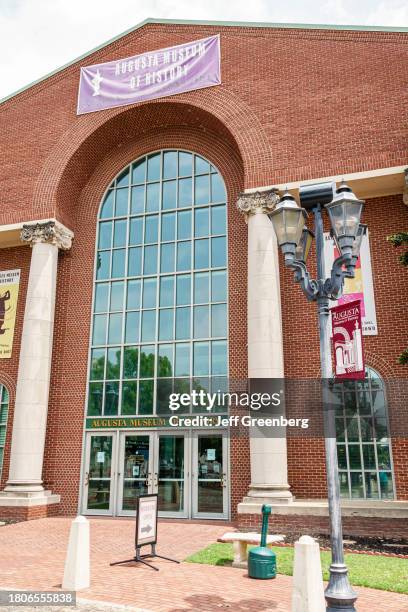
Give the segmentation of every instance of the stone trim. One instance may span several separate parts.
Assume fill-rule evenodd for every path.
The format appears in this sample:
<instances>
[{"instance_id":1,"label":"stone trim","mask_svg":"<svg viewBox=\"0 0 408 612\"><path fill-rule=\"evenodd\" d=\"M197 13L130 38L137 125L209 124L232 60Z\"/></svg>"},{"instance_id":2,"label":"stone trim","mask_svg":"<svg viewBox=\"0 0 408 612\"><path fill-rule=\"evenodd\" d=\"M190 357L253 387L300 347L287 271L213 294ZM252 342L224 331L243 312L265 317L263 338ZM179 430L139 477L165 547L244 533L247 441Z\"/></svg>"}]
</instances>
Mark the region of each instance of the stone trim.
<instances>
[{"instance_id":1,"label":"stone trim","mask_svg":"<svg viewBox=\"0 0 408 612\"><path fill-rule=\"evenodd\" d=\"M43 243L54 244L61 250L66 251L70 249L72 245L72 241L74 234L63 225L55 221L49 221L42 223L28 224L24 224L20 235L21 241L29 243L32 246L37 243Z\"/></svg>"},{"instance_id":2,"label":"stone trim","mask_svg":"<svg viewBox=\"0 0 408 612\"><path fill-rule=\"evenodd\" d=\"M257 191L249 193L245 192L241 193L237 201L237 207L239 211L247 216L259 213L270 213L275 207L279 201L279 196L276 189L273 188L266 191Z\"/></svg>"}]
</instances>

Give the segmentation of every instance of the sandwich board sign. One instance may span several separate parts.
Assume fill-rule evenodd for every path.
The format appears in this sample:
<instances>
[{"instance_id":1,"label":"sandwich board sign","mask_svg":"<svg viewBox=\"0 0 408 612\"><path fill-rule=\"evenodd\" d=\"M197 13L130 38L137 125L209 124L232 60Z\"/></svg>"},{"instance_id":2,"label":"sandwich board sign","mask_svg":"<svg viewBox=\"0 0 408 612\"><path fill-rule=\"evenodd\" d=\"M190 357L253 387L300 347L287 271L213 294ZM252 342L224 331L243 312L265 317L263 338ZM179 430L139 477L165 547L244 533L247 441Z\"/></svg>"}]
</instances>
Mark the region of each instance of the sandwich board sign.
<instances>
[{"instance_id":1,"label":"sandwich board sign","mask_svg":"<svg viewBox=\"0 0 408 612\"><path fill-rule=\"evenodd\" d=\"M135 543L136 549L148 544L155 544L157 541L157 523L158 501L158 494L151 494L149 495L139 496L137 500L136 523Z\"/></svg>"}]
</instances>

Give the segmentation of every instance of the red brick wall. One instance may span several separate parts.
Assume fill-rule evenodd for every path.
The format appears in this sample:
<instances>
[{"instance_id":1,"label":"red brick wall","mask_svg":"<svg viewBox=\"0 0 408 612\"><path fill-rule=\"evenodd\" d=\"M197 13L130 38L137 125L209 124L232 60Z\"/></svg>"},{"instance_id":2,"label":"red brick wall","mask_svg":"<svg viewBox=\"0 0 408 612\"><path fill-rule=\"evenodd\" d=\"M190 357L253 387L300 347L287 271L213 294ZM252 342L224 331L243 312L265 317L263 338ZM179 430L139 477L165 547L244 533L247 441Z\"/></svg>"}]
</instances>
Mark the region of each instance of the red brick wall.
<instances>
[{"instance_id":1,"label":"red brick wall","mask_svg":"<svg viewBox=\"0 0 408 612\"><path fill-rule=\"evenodd\" d=\"M227 183L229 203L230 376L244 378L247 371L246 324L246 227L235 208L236 197L242 188L405 164L406 138L403 126L406 91L403 83L406 67L404 53L406 36L396 33L201 27L150 24L80 62L90 64L119 58L221 32L223 85L158 101L76 117L75 113L79 63L24 92L0 106L3 129L0 138L0 224L56 216L76 232L72 251L60 257L50 402L45 457L44 479L48 487L62 496L60 512L75 513L77 505L83 423L97 208L107 184L122 167L145 152L164 147L187 148L202 154L218 166ZM365 221L369 223L380 336L366 339L367 362L384 375L406 376L406 371L394 362L406 342L405 304L406 272L398 265L396 252L385 240L385 234L405 228L407 213L399 196L371 200L366 206ZM296 377L318 376L318 345L314 305L309 306L287 270L281 270L286 375ZM297 496L320 497L325 494L323 441L289 441L289 479ZM0 362L0 374L16 380L19 341L29 261L29 248L0 251L0 269L24 267L13 360ZM249 450L247 440L233 439L231 446L232 510L249 489ZM393 439L398 497L408 497L406 440ZM8 450L2 482L7 474Z\"/></svg>"}]
</instances>

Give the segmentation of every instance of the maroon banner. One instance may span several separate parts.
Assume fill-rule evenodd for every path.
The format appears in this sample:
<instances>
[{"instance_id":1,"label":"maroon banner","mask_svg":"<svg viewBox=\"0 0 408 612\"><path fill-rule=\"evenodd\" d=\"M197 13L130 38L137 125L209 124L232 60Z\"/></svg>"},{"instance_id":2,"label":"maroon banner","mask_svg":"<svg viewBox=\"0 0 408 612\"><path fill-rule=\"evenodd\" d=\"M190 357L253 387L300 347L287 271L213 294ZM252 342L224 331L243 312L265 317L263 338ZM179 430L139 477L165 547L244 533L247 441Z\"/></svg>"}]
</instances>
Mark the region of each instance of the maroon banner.
<instances>
[{"instance_id":1,"label":"maroon banner","mask_svg":"<svg viewBox=\"0 0 408 612\"><path fill-rule=\"evenodd\" d=\"M362 313L361 300L356 301L336 306L331 309L332 330L333 332L332 339L334 355L335 371L335 379L363 379L365 376L365 368L362 338Z\"/></svg>"}]
</instances>

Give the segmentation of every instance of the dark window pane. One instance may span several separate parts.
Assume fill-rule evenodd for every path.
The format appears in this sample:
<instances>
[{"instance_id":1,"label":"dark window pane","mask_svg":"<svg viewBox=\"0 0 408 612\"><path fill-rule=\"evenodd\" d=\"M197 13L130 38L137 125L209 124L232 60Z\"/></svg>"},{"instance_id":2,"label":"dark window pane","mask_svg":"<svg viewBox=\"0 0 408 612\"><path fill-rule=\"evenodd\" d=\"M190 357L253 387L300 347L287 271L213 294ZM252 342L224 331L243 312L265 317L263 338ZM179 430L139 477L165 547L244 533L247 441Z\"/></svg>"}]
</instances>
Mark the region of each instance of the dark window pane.
<instances>
[{"instance_id":1,"label":"dark window pane","mask_svg":"<svg viewBox=\"0 0 408 612\"><path fill-rule=\"evenodd\" d=\"M107 283L97 283L96 286L95 291L94 312L105 312L108 310L108 306L109 284Z\"/></svg>"},{"instance_id":2,"label":"dark window pane","mask_svg":"<svg viewBox=\"0 0 408 612\"><path fill-rule=\"evenodd\" d=\"M126 415L131 415L136 414L136 407L137 387L137 383L132 381L127 381L123 383L122 390L122 401L121 414Z\"/></svg>"},{"instance_id":3,"label":"dark window pane","mask_svg":"<svg viewBox=\"0 0 408 612\"><path fill-rule=\"evenodd\" d=\"M171 241L175 240L175 220L176 216L175 213L168 213L162 215L161 220L161 241Z\"/></svg>"},{"instance_id":4,"label":"dark window pane","mask_svg":"<svg viewBox=\"0 0 408 612\"><path fill-rule=\"evenodd\" d=\"M140 183L145 182L146 178L146 165L145 158L141 159L143 160L140 160L133 165L132 182L135 183Z\"/></svg>"},{"instance_id":5,"label":"dark window pane","mask_svg":"<svg viewBox=\"0 0 408 612\"><path fill-rule=\"evenodd\" d=\"M362 446L363 454L363 466L365 470L372 469L376 469L375 453L373 444L365 444Z\"/></svg>"},{"instance_id":6,"label":"dark window pane","mask_svg":"<svg viewBox=\"0 0 408 612\"><path fill-rule=\"evenodd\" d=\"M191 211L182 211L177 214L177 224L178 222L177 231L177 239L187 239L191 237Z\"/></svg>"},{"instance_id":7,"label":"dark window pane","mask_svg":"<svg viewBox=\"0 0 408 612\"><path fill-rule=\"evenodd\" d=\"M174 276L166 276L165 277L161 277L160 282L160 296L159 300L160 306L173 306L174 302Z\"/></svg>"},{"instance_id":8,"label":"dark window pane","mask_svg":"<svg viewBox=\"0 0 408 612\"><path fill-rule=\"evenodd\" d=\"M169 404L170 400L170 396L173 391L173 384L171 379L157 379L157 403L156 408L157 414L170 414Z\"/></svg>"},{"instance_id":9,"label":"dark window pane","mask_svg":"<svg viewBox=\"0 0 408 612\"><path fill-rule=\"evenodd\" d=\"M93 349L91 352L90 377L90 380L104 380L105 353L105 349L100 348L98 349Z\"/></svg>"},{"instance_id":10,"label":"dark window pane","mask_svg":"<svg viewBox=\"0 0 408 612\"><path fill-rule=\"evenodd\" d=\"M348 446L349 458L349 465L350 469L361 469L361 462L360 445L358 444L349 444Z\"/></svg>"},{"instance_id":11,"label":"dark window pane","mask_svg":"<svg viewBox=\"0 0 408 612\"><path fill-rule=\"evenodd\" d=\"M167 243L161 245L161 254L160 269L162 273L170 272L174 272L175 262L175 243Z\"/></svg>"},{"instance_id":12,"label":"dark window pane","mask_svg":"<svg viewBox=\"0 0 408 612\"><path fill-rule=\"evenodd\" d=\"M124 347L123 370L123 378L137 378L138 370L138 347L135 346L131 347Z\"/></svg>"},{"instance_id":13,"label":"dark window pane","mask_svg":"<svg viewBox=\"0 0 408 612\"><path fill-rule=\"evenodd\" d=\"M148 246L144 248L144 274L153 274L157 273L157 245L153 246Z\"/></svg>"},{"instance_id":14,"label":"dark window pane","mask_svg":"<svg viewBox=\"0 0 408 612\"><path fill-rule=\"evenodd\" d=\"M129 245L137 245L142 244L143 238L143 217L137 217L130 220L130 226Z\"/></svg>"},{"instance_id":15,"label":"dark window pane","mask_svg":"<svg viewBox=\"0 0 408 612\"><path fill-rule=\"evenodd\" d=\"M180 179L178 183L178 207L180 208L187 207L192 205L192 178L186 179Z\"/></svg>"},{"instance_id":16,"label":"dark window pane","mask_svg":"<svg viewBox=\"0 0 408 612\"><path fill-rule=\"evenodd\" d=\"M142 247L137 247L135 248L130 248L128 258L128 276L137 276L141 274L142 252Z\"/></svg>"},{"instance_id":17,"label":"dark window pane","mask_svg":"<svg viewBox=\"0 0 408 612\"><path fill-rule=\"evenodd\" d=\"M363 477L362 473L358 472L350 472L351 490L351 498L364 498L364 490Z\"/></svg>"},{"instance_id":18,"label":"dark window pane","mask_svg":"<svg viewBox=\"0 0 408 612\"><path fill-rule=\"evenodd\" d=\"M364 475L365 478L366 496L368 498L378 499L379 497L378 483L377 472L366 472Z\"/></svg>"},{"instance_id":19,"label":"dark window pane","mask_svg":"<svg viewBox=\"0 0 408 612\"><path fill-rule=\"evenodd\" d=\"M160 183L153 183L147 185L146 198L146 211L149 212L159 210L160 206Z\"/></svg>"},{"instance_id":20,"label":"dark window pane","mask_svg":"<svg viewBox=\"0 0 408 612\"><path fill-rule=\"evenodd\" d=\"M141 286L140 280L132 280L128 281L127 288L127 309L140 309L140 284Z\"/></svg>"},{"instance_id":21,"label":"dark window pane","mask_svg":"<svg viewBox=\"0 0 408 612\"><path fill-rule=\"evenodd\" d=\"M90 383L89 387L88 402L88 407L87 414L90 416L98 416L102 414L103 385L103 383Z\"/></svg>"},{"instance_id":22,"label":"dark window pane","mask_svg":"<svg viewBox=\"0 0 408 612\"><path fill-rule=\"evenodd\" d=\"M185 305L190 304L191 300L191 282L190 278L191 278L189 274L183 274L176 277L177 281L176 294L176 305Z\"/></svg>"},{"instance_id":23,"label":"dark window pane","mask_svg":"<svg viewBox=\"0 0 408 612\"><path fill-rule=\"evenodd\" d=\"M120 347L108 348L107 352L106 375L106 379L118 379L120 376L120 365L121 351Z\"/></svg>"},{"instance_id":24,"label":"dark window pane","mask_svg":"<svg viewBox=\"0 0 408 612\"><path fill-rule=\"evenodd\" d=\"M140 378L149 377L154 377L154 368L155 362L154 353L155 349L154 346L142 346L140 350Z\"/></svg>"},{"instance_id":25,"label":"dark window pane","mask_svg":"<svg viewBox=\"0 0 408 612\"><path fill-rule=\"evenodd\" d=\"M115 207L115 215L116 217L120 216L124 216L128 214L128 209L129 191L126 187L126 189L120 189L116 190Z\"/></svg>"},{"instance_id":26,"label":"dark window pane","mask_svg":"<svg viewBox=\"0 0 408 612\"><path fill-rule=\"evenodd\" d=\"M390 450L388 444L378 444L377 446L378 466L380 470L384 470L391 469L391 465Z\"/></svg>"},{"instance_id":27,"label":"dark window pane","mask_svg":"<svg viewBox=\"0 0 408 612\"><path fill-rule=\"evenodd\" d=\"M161 157L160 152L152 155L148 156L147 163L147 181L160 180L160 171Z\"/></svg>"},{"instance_id":28,"label":"dark window pane","mask_svg":"<svg viewBox=\"0 0 408 612\"><path fill-rule=\"evenodd\" d=\"M379 477L381 493L381 499L393 499L394 497L392 474L391 472L379 472Z\"/></svg>"},{"instance_id":29,"label":"dark window pane","mask_svg":"<svg viewBox=\"0 0 408 612\"><path fill-rule=\"evenodd\" d=\"M145 186L132 187L131 202L131 213L133 214L140 213L144 212L144 208Z\"/></svg>"},{"instance_id":30,"label":"dark window pane","mask_svg":"<svg viewBox=\"0 0 408 612\"><path fill-rule=\"evenodd\" d=\"M139 318L140 314L137 310L136 312L131 312L127 313L126 317L125 338L126 343L138 342L139 338Z\"/></svg>"},{"instance_id":31,"label":"dark window pane","mask_svg":"<svg viewBox=\"0 0 408 612\"><path fill-rule=\"evenodd\" d=\"M177 196L177 181L167 181L163 183L163 201L162 208L165 210L172 209L176 208Z\"/></svg>"},{"instance_id":32,"label":"dark window pane","mask_svg":"<svg viewBox=\"0 0 408 612\"><path fill-rule=\"evenodd\" d=\"M112 242L112 221L104 222L99 224L99 232L98 249L107 249L111 248Z\"/></svg>"},{"instance_id":33,"label":"dark window pane","mask_svg":"<svg viewBox=\"0 0 408 612\"><path fill-rule=\"evenodd\" d=\"M165 151L163 155L163 179L169 178L173 178L177 176L177 151Z\"/></svg>"},{"instance_id":34,"label":"dark window pane","mask_svg":"<svg viewBox=\"0 0 408 612\"><path fill-rule=\"evenodd\" d=\"M125 274L126 249L119 249L112 252L112 270L111 277L114 278L123 277Z\"/></svg>"},{"instance_id":35,"label":"dark window pane","mask_svg":"<svg viewBox=\"0 0 408 612\"><path fill-rule=\"evenodd\" d=\"M153 380L146 380L144 381L140 381L139 386L139 398L138 413L142 415L143 414L153 414L153 395L154 385Z\"/></svg>"},{"instance_id":36,"label":"dark window pane","mask_svg":"<svg viewBox=\"0 0 408 612\"><path fill-rule=\"evenodd\" d=\"M347 469L347 467L346 446L338 443L337 447L337 451L338 463L339 469Z\"/></svg>"},{"instance_id":37,"label":"dark window pane","mask_svg":"<svg viewBox=\"0 0 408 612\"><path fill-rule=\"evenodd\" d=\"M157 373L158 377L169 377L173 376L174 372L173 357L173 344L166 344L168 345L161 344L158 348L158 371Z\"/></svg>"},{"instance_id":38,"label":"dark window pane","mask_svg":"<svg viewBox=\"0 0 408 612\"><path fill-rule=\"evenodd\" d=\"M105 398L104 415L117 415L119 406L119 382L110 382L105 384Z\"/></svg>"}]
</instances>

